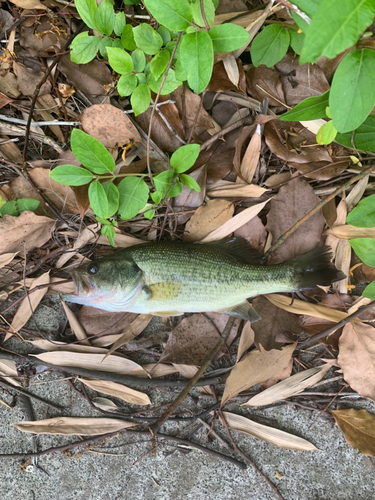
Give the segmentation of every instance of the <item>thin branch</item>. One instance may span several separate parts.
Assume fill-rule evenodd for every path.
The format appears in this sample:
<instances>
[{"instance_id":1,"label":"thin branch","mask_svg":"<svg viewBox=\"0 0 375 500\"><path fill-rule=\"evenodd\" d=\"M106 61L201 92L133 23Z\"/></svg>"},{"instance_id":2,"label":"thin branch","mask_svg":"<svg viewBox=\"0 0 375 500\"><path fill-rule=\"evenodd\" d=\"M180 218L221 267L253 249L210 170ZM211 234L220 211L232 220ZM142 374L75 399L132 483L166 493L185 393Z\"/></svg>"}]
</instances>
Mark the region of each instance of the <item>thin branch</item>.
<instances>
[{"instance_id":1,"label":"thin branch","mask_svg":"<svg viewBox=\"0 0 375 500\"><path fill-rule=\"evenodd\" d=\"M0 385L4 385L8 388L18 393L28 397L48 406L55 410L59 411L63 411L61 410L65 409L55 404L45 400L44 399L29 392L17 386L15 386L6 381L2 379L0 381Z\"/></svg>"},{"instance_id":2,"label":"thin branch","mask_svg":"<svg viewBox=\"0 0 375 500\"><path fill-rule=\"evenodd\" d=\"M206 149L213 143L217 140L221 138L225 135L234 130L242 126L249 125L251 125L253 121L253 117L252 116L248 116L243 119L238 120L225 128L216 133L200 146L200 152L204 151Z\"/></svg>"},{"instance_id":3,"label":"thin branch","mask_svg":"<svg viewBox=\"0 0 375 500\"><path fill-rule=\"evenodd\" d=\"M311 22L311 20L309 16L307 16L307 14L299 9L296 5L292 3L287 0L278 0L279 4L280 3L291 10L292 11L296 13L308 24L312 23Z\"/></svg>"},{"instance_id":4,"label":"thin branch","mask_svg":"<svg viewBox=\"0 0 375 500\"><path fill-rule=\"evenodd\" d=\"M63 126L61 125L70 126L78 126L82 123L78 121L71 121L73 122L65 121L54 120L50 121L41 121L39 122L31 121L30 126L34 127L43 126L49 126L54 125ZM27 125L28 121L28 120L19 119L4 115L0 114L0 120L23 125Z\"/></svg>"},{"instance_id":5,"label":"thin branch","mask_svg":"<svg viewBox=\"0 0 375 500\"><path fill-rule=\"evenodd\" d=\"M208 31L210 28L209 24L208 24L204 9L204 4L203 0L200 0L200 7L202 16L205 26L206 30Z\"/></svg>"}]
</instances>

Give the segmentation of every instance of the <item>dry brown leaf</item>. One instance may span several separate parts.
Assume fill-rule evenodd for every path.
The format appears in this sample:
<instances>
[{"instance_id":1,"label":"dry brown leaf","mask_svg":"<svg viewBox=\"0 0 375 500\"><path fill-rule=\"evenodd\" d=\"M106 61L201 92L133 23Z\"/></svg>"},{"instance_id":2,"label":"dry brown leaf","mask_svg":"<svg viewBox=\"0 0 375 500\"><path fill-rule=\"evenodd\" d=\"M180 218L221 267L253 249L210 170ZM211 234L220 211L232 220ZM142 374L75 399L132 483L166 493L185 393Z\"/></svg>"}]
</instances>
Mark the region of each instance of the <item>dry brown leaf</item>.
<instances>
[{"instance_id":1,"label":"dry brown leaf","mask_svg":"<svg viewBox=\"0 0 375 500\"><path fill-rule=\"evenodd\" d=\"M18 374L15 361L9 360L1 360L0 363L0 377L4 379L12 385L20 387L21 385L17 380Z\"/></svg>"},{"instance_id":2,"label":"dry brown leaf","mask_svg":"<svg viewBox=\"0 0 375 500\"><path fill-rule=\"evenodd\" d=\"M112 373L116 373L124 375L131 375L135 377L147 378L147 373L140 365L128 359L119 356L113 355L110 356L103 361L103 354L98 354L63 351L57 351L53 352L48 352L32 356L34 356L41 360L58 366L69 367L76 367Z\"/></svg>"},{"instance_id":3,"label":"dry brown leaf","mask_svg":"<svg viewBox=\"0 0 375 500\"><path fill-rule=\"evenodd\" d=\"M68 435L87 435L91 436L104 434L119 431L124 428L131 427L138 424L131 422L127 422L123 420L111 418L74 417L56 417L48 419L36 421L24 421L13 424L19 431L37 434Z\"/></svg>"},{"instance_id":4,"label":"dry brown leaf","mask_svg":"<svg viewBox=\"0 0 375 500\"><path fill-rule=\"evenodd\" d=\"M292 396L301 392L308 387L312 386L321 380L331 367L328 363L321 366L312 368L296 374L284 380L256 395L244 404L250 406L262 406L274 403L274 402L287 399Z\"/></svg>"},{"instance_id":5,"label":"dry brown leaf","mask_svg":"<svg viewBox=\"0 0 375 500\"><path fill-rule=\"evenodd\" d=\"M75 315L70 309L64 301L61 301L62 306L69 322L71 329L75 335L77 339L81 341L80 344L81 345L91 346L89 339L88 341L86 333L83 328L80 324Z\"/></svg>"},{"instance_id":6,"label":"dry brown leaf","mask_svg":"<svg viewBox=\"0 0 375 500\"><path fill-rule=\"evenodd\" d=\"M367 187L369 179L369 175L367 175L358 181L350 192L346 197L346 201L347 211L350 212L359 202L362 198L365 191Z\"/></svg>"},{"instance_id":7,"label":"dry brown leaf","mask_svg":"<svg viewBox=\"0 0 375 500\"><path fill-rule=\"evenodd\" d=\"M9 72L0 78L0 92L10 98L12 98L17 99L21 94L21 93L18 89L18 84L16 76L12 73Z\"/></svg>"},{"instance_id":8,"label":"dry brown leaf","mask_svg":"<svg viewBox=\"0 0 375 500\"><path fill-rule=\"evenodd\" d=\"M17 252L13 253L6 253L2 255L0 255L0 268L4 267L5 266L11 262L17 254Z\"/></svg>"},{"instance_id":9,"label":"dry brown leaf","mask_svg":"<svg viewBox=\"0 0 375 500\"><path fill-rule=\"evenodd\" d=\"M255 344L263 348L268 351L282 347L276 340L276 336L280 333L291 332L292 334L299 335L301 331L301 324L298 316L273 305L266 297L261 296L256 298L252 301L252 305L262 319L254 323L252 327L255 333ZM289 304L291 301L289 298Z\"/></svg>"},{"instance_id":10,"label":"dry brown leaf","mask_svg":"<svg viewBox=\"0 0 375 500\"><path fill-rule=\"evenodd\" d=\"M271 232L274 242L299 220L307 214L321 201L315 194L312 187L304 180L300 178L296 178L280 188L279 193L271 200L271 207L267 217L267 224L266 228ZM271 264L279 263L309 251L320 245L321 241L323 228L325 224L325 220L320 210L309 218L271 255Z\"/></svg>"},{"instance_id":11,"label":"dry brown leaf","mask_svg":"<svg viewBox=\"0 0 375 500\"><path fill-rule=\"evenodd\" d=\"M117 410L121 408L107 398L99 397L97 397L92 399L92 403L97 407L103 410L108 411L112 411L112 412Z\"/></svg>"},{"instance_id":12,"label":"dry brown leaf","mask_svg":"<svg viewBox=\"0 0 375 500\"><path fill-rule=\"evenodd\" d=\"M199 365L204 362L208 355L217 343L220 337L218 331L213 325L211 321L201 314L195 314L182 320L172 331L159 362L171 362L179 364L194 365Z\"/></svg>"},{"instance_id":13,"label":"dry brown leaf","mask_svg":"<svg viewBox=\"0 0 375 500\"><path fill-rule=\"evenodd\" d=\"M161 363L150 363L148 364L141 365L148 373L151 377L152 378L157 378L170 375L170 374L177 373L178 370L172 365Z\"/></svg>"},{"instance_id":14,"label":"dry brown leaf","mask_svg":"<svg viewBox=\"0 0 375 500\"><path fill-rule=\"evenodd\" d=\"M238 362L242 357L245 352L254 344L255 334L253 330L249 321L247 321L244 326L241 335L239 342L236 361Z\"/></svg>"},{"instance_id":15,"label":"dry brown leaf","mask_svg":"<svg viewBox=\"0 0 375 500\"><path fill-rule=\"evenodd\" d=\"M218 182L212 183L207 184L207 195L212 198L238 197L242 198L247 197L252 197L256 198L261 196L268 190L254 184L240 184L233 182L223 180L219 180Z\"/></svg>"},{"instance_id":16,"label":"dry brown leaf","mask_svg":"<svg viewBox=\"0 0 375 500\"><path fill-rule=\"evenodd\" d=\"M226 200L209 200L205 205L201 205L195 212L191 218L187 223L184 231L183 240L187 242L199 241L233 217L234 209L234 203Z\"/></svg>"},{"instance_id":17,"label":"dry brown leaf","mask_svg":"<svg viewBox=\"0 0 375 500\"><path fill-rule=\"evenodd\" d=\"M109 104L99 104L88 107L84 110L81 117L81 122L83 129L86 133L99 140L106 148L114 148L121 147L128 143L132 140L136 142L141 141L140 134L127 115L121 110Z\"/></svg>"},{"instance_id":18,"label":"dry brown leaf","mask_svg":"<svg viewBox=\"0 0 375 500\"><path fill-rule=\"evenodd\" d=\"M19 42L22 47L27 50L31 57L50 57L59 52L62 52L66 45L68 37L67 33L63 30L59 30L59 34L56 24L53 24L55 20L49 20L47 16L37 18L39 23L34 23L30 26L23 22L21 23L19 32L20 36Z\"/></svg>"},{"instance_id":19,"label":"dry brown leaf","mask_svg":"<svg viewBox=\"0 0 375 500\"><path fill-rule=\"evenodd\" d=\"M343 371L345 381L349 383L351 387L363 397L368 397L375 400L375 329L370 325L359 322L355 323L354 322L344 326L342 334L339 340L339 348L338 363Z\"/></svg>"},{"instance_id":20,"label":"dry brown leaf","mask_svg":"<svg viewBox=\"0 0 375 500\"><path fill-rule=\"evenodd\" d=\"M5 341L13 335L11 334L18 332L27 322L31 317L42 299L48 290L48 286L39 290L37 290L29 294L29 296L24 298L21 303L16 313L13 318L12 322L10 326L10 331L6 334ZM30 287L30 291L40 285L44 285L49 283L50 279L49 272L43 274L39 277L34 280L33 281Z\"/></svg>"},{"instance_id":21,"label":"dry brown leaf","mask_svg":"<svg viewBox=\"0 0 375 500\"><path fill-rule=\"evenodd\" d=\"M29 252L44 245L50 238L50 231L54 225L54 221L46 217L41 216L37 216L32 212L24 211L17 217L6 215L0 219L0 254L15 252L19 252L21 257L25 257L25 253Z\"/></svg>"},{"instance_id":22,"label":"dry brown leaf","mask_svg":"<svg viewBox=\"0 0 375 500\"><path fill-rule=\"evenodd\" d=\"M37 110L39 110L35 112L45 121L53 121L55 118L49 110L54 110L58 109L55 101L51 94L46 94L37 98L35 108ZM53 132L60 142L65 143L65 138L59 125L49 125L49 129Z\"/></svg>"},{"instance_id":23,"label":"dry brown leaf","mask_svg":"<svg viewBox=\"0 0 375 500\"><path fill-rule=\"evenodd\" d=\"M349 242L344 240L339 240L336 250L335 254L335 258L334 262L337 269L343 271L346 277L339 281L332 284L333 288L342 294L346 294L348 289L347 288L349 281L349 274L351 259L351 246Z\"/></svg>"},{"instance_id":24,"label":"dry brown leaf","mask_svg":"<svg viewBox=\"0 0 375 500\"><path fill-rule=\"evenodd\" d=\"M346 440L351 447L358 450L364 455L375 457L375 415L364 409L359 410L352 408L351 409L337 410L329 410L334 417L337 424L344 434Z\"/></svg>"},{"instance_id":25,"label":"dry brown leaf","mask_svg":"<svg viewBox=\"0 0 375 500\"><path fill-rule=\"evenodd\" d=\"M19 91L25 96L33 96L36 88L43 78L44 77L44 73L40 71L36 71L21 64L14 61L13 64L14 72L17 77L17 82ZM51 84L48 79L42 86L40 90L38 95L42 96L42 95L50 93L52 88Z\"/></svg>"},{"instance_id":26,"label":"dry brown leaf","mask_svg":"<svg viewBox=\"0 0 375 500\"><path fill-rule=\"evenodd\" d=\"M267 236L267 232L261 220L257 215L255 217L235 231L234 234L235 237L240 237L246 239L252 247L256 249L260 254L263 254Z\"/></svg>"},{"instance_id":27,"label":"dry brown leaf","mask_svg":"<svg viewBox=\"0 0 375 500\"><path fill-rule=\"evenodd\" d=\"M236 60L233 55L231 55L216 63L214 66L211 79L207 88L208 92L223 92L229 90L237 90L239 86L243 93L246 89L246 85L245 74L240 60Z\"/></svg>"},{"instance_id":28,"label":"dry brown leaf","mask_svg":"<svg viewBox=\"0 0 375 500\"><path fill-rule=\"evenodd\" d=\"M286 432L257 423L245 417L235 414L227 412L222 412L229 426L233 429L245 433L279 447L301 451L307 451L318 450L313 444L306 440L297 436L295 436Z\"/></svg>"},{"instance_id":29,"label":"dry brown leaf","mask_svg":"<svg viewBox=\"0 0 375 500\"><path fill-rule=\"evenodd\" d=\"M62 254L55 265L56 268L60 268L64 266L69 260L79 254L77 251L89 242L96 239L96 234L100 229L100 225L96 223L88 226L83 229L76 239L71 249L63 254Z\"/></svg>"},{"instance_id":30,"label":"dry brown leaf","mask_svg":"<svg viewBox=\"0 0 375 500\"><path fill-rule=\"evenodd\" d=\"M48 8L44 5L38 0L9 0L18 7L24 9L33 10L31 9L45 10Z\"/></svg>"},{"instance_id":31,"label":"dry brown leaf","mask_svg":"<svg viewBox=\"0 0 375 500\"><path fill-rule=\"evenodd\" d=\"M291 177L291 173L289 172L282 172L272 175L266 179L264 183L266 186L270 188L275 187L286 182L287 180L288 182Z\"/></svg>"},{"instance_id":32,"label":"dry brown leaf","mask_svg":"<svg viewBox=\"0 0 375 500\"><path fill-rule=\"evenodd\" d=\"M258 163L260 154L261 146L261 137L257 131L253 133L253 134L241 162L240 168L239 169L240 173L246 182L251 185Z\"/></svg>"},{"instance_id":33,"label":"dry brown leaf","mask_svg":"<svg viewBox=\"0 0 375 500\"><path fill-rule=\"evenodd\" d=\"M52 342L48 340L44 339L37 339L39 340L27 341L33 346L44 351L51 352L57 351L81 353L103 354L107 354L108 349L98 347L82 345L73 343L68 344L63 342L55 341ZM125 356L115 353L119 356L126 357Z\"/></svg>"},{"instance_id":34,"label":"dry brown leaf","mask_svg":"<svg viewBox=\"0 0 375 500\"><path fill-rule=\"evenodd\" d=\"M270 351L252 351L244 357L242 361L238 362L233 368L226 382L222 399L222 405L227 401L241 392L256 385L261 384L272 378L277 378L289 365L296 343L278 350L274 349Z\"/></svg>"},{"instance_id":35,"label":"dry brown leaf","mask_svg":"<svg viewBox=\"0 0 375 500\"><path fill-rule=\"evenodd\" d=\"M199 369L199 367L198 366L173 363L173 367L185 378L187 379L191 379L196 373ZM210 386L201 386L197 388L202 392L206 394L212 395L212 390L211 392Z\"/></svg>"},{"instance_id":36,"label":"dry brown leaf","mask_svg":"<svg viewBox=\"0 0 375 500\"><path fill-rule=\"evenodd\" d=\"M126 402L137 405L147 405L152 404L147 394L141 392L130 388L124 385L110 381L98 380L91 380L80 378L80 381L95 391L115 397L121 399Z\"/></svg>"},{"instance_id":37,"label":"dry brown leaf","mask_svg":"<svg viewBox=\"0 0 375 500\"><path fill-rule=\"evenodd\" d=\"M238 214L218 228L207 235L201 242L204 243L212 241L219 240L224 238L235 231L248 222L259 213L270 200L266 200L266 201L252 206L244 210Z\"/></svg>"},{"instance_id":38,"label":"dry brown leaf","mask_svg":"<svg viewBox=\"0 0 375 500\"><path fill-rule=\"evenodd\" d=\"M123 345L133 340L147 327L151 320L153 316L150 314L139 314L130 325L126 327L124 331L122 332L121 336L114 344L106 355L104 359L109 355L114 352Z\"/></svg>"},{"instance_id":39,"label":"dry brown leaf","mask_svg":"<svg viewBox=\"0 0 375 500\"><path fill-rule=\"evenodd\" d=\"M348 240L358 238L371 238L375 239L375 227L369 228L364 228L356 227L349 225L345 224L343 225L339 225L327 230L324 234L332 235L336 237L341 239Z\"/></svg>"},{"instance_id":40,"label":"dry brown leaf","mask_svg":"<svg viewBox=\"0 0 375 500\"><path fill-rule=\"evenodd\" d=\"M251 96L261 102L267 97L270 106L279 106L285 105L285 98L280 79L280 76L278 72L263 65L257 67L251 66L246 75L247 88Z\"/></svg>"},{"instance_id":41,"label":"dry brown leaf","mask_svg":"<svg viewBox=\"0 0 375 500\"><path fill-rule=\"evenodd\" d=\"M227 324L228 320L228 315L218 312L214 312L210 311L204 313L212 322L219 332L223 332ZM236 318L230 331L226 341L226 346L229 348L236 338L239 327L241 322L241 318ZM222 356L220 353L218 357Z\"/></svg>"},{"instance_id":42,"label":"dry brown leaf","mask_svg":"<svg viewBox=\"0 0 375 500\"><path fill-rule=\"evenodd\" d=\"M185 186L182 187L182 192L173 199L173 207L175 212L183 211L183 212L200 207L204 201L206 196L206 189L207 169L204 164L189 175L197 182L200 188L200 192L197 192ZM183 224L191 217L192 213L184 213L177 216L177 224Z\"/></svg>"}]
</instances>

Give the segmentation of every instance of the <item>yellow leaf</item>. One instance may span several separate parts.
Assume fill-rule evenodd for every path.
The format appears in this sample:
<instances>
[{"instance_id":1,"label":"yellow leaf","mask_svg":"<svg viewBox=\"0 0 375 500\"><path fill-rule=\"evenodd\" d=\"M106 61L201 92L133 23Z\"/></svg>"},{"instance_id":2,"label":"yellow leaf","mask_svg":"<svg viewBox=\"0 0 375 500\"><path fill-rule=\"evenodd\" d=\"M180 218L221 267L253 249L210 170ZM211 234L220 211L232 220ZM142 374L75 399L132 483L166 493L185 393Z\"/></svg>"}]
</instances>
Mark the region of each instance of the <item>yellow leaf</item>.
<instances>
[{"instance_id":1,"label":"yellow leaf","mask_svg":"<svg viewBox=\"0 0 375 500\"><path fill-rule=\"evenodd\" d=\"M367 410L346 409L344 410L331 410L337 424L344 434L345 438L349 445L358 450L363 454L375 457L375 415L368 412Z\"/></svg>"}]
</instances>

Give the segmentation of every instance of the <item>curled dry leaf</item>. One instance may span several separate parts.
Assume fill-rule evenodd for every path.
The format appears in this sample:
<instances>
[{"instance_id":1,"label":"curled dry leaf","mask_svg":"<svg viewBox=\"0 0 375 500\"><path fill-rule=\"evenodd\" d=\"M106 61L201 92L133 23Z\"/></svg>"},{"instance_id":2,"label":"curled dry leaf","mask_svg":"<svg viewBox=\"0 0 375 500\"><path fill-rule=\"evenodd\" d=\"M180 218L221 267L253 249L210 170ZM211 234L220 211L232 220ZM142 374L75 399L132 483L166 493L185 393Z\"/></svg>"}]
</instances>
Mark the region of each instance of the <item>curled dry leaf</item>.
<instances>
[{"instance_id":1,"label":"curled dry leaf","mask_svg":"<svg viewBox=\"0 0 375 500\"><path fill-rule=\"evenodd\" d=\"M86 133L99 140L106 148L115 148L123 146L131 141L140 142L141 138L137 129L133 124L129 117L119 109L109 104L97 104L85 109L82 114L81 118L81 122L83 129Z\"/></svg>"},{"instance_id":2,"label":"curled dry leaf","mask_svg":"<svg viewBox=\"0 0 375 500\"><path fill-rule=\"evenodd\" d=\"M296 374L284 380L256 395L244 404L250 406L262 406L274 403L274 402L287 399L292 396L301 392L306 388L312 386L321 380L331 367L328 363L321 366L312 368Z\"/></svg>"},{"instance_id":3,"label":"curled dry leaf","mask_svg":"<svg viewBox=\"0 0 375 500\"><path fill-rule=\"evenodd\" d=\"M145 394L139 391L130 388L121 384L110 381L98 380L91 380L80 378L80 381L95 391L115 397L121 399L126 402L137 405L147 405L151 404L149 397Z\"/></svg>"},{"instance_id":4,"label":"curled dry leaf","mask_svg":"<svg viewBox=\"0 0 375 500\"><path fill-rule=\"evenodd\" d=\"M359 410L351 408L353 409L335 410L330 410L331 414L334 416L336 423L342 431L348 444L355 449L358 449L362 454L375 457L375 415L363 409Z\"/></svg>"},{"instance_id":5,"label":"curled dry leaf","mask_svg":"<svg viewBox=\"0 0 375 500\"><path fill-rule=\"evenodd\" d=\"M267 200L263 202L250 207L244 210L226 222L221 226L207 235L201 242L204 243L212 241L219 240L224 238L235 231L248 222L259 213L270 200Z\"/></svg>"},{"instance_id":6,"label":"curled dry leaf","mask_svg":"<svg viewBox=\"0 0 375 500\"><path fill-rule=\"evenodd\" d=\"M234 203L226 200L209 200L205 205L201 205L195 212L191 218L187 223L184 231L183 240L187 242L200 241L211 232L221 226L230 219L232 218L234 211Z\"/></svg>"},{"instance_id":7,"label":"curled dry leaf","mask_svg":"<svg viewBox=\"0 0 375 500\"><path fill-rule=\"evenodd\" d=\"M207 184L207 195L212 198L238 197L242 198L249 197L257 198L263 195L267 190L267 189L261 187L254 184L249 184L237 183L223 180L219 180L218 182L212 183Z\"/></svg>"},{"instance_id":8,"label":"curled dry leaf","mask_svg":"<svg viewBox=\"0 0 375 500\"><path fill-rule=\"evenodd\" d=\"M0 254L15 252L19 252L21 257L25 257L26 253L42 246L50 239L50 231L54 225L54 221L46 217L36 215L32 212L24 211L17 217L6 215L0 219Z\"/></svg>"},{"instance_id":9,"label":"curled dry leaf","mask_svg":"<svg viewBox=\"0 0 375 500\"><path fill-rule=\"evenodd\" d=\"M242 159L241 164L239 170L242 177L247 183L251 185L258 163L260 154L261 146L261 137L259 133L255 131L252 136L244 155Z\"/></svg>"},{"instance_id":10,"label":"curled dry leaf","mask_svg":"<svg viewBox=\"0 0 375 500\"><path fill-rule=\"evenodd\" d=\"M0 268L4 267L5 266L11 262L17 254L17 252L13 253L8 253L1 255L0 256Z\"/></svg>"},{"instance_id":11,"label":"curled dry leaf","mask_svg":"<svg viewBox=\"0 0 375 500\"><path fill-rule=\"evenodd\" d=\"M244 353L254 344L255 334L251 326L251 324L248 320L244 325L239 342L237 354L237 362L241 359Z\"/></svg>"},{"instance_id":12,"label":"curled dry leaf","mask_svg":"<svg viewBox=\"0 0 375 500\"><path fill-rule=\"evenodd\" d=\"M108 418L74 417L57 417L48 419L36 421L24 421L14 424L15 427L22 432L27 432L35 434L70 435L87 435L91 436L104 434L119 431L125 428L131 427L138 424L118 419Z\"/></svg>"},{"instance_id":13,"label":"curled dry leaf","mask_svg":"<svg viewBox=\"0 0 375 500\"><path fill-rule=\"evenodd\" d=\"M97 397L92 400L93 404L97 407L103 410L108 411L115 411L121 408L118 406L110 400L107 398Z\"/></svg>"},{"instance_id":14,"label":"curled dry leaf","mask_svg":"<svg viewBox=\"0 0 375 500\"><path fill-rule=\"evenodd\" d=\"M332 284L333 288L342 294L347 293L347 286L349 282L350 267L351 259L351 247L349 242L341 239L338 243L336 250L335 257L335 267L339 270L343 271L346 277L339 281Z\"/></svg>"},{"instance_id":15,"label":"curled dry leaf","mask_svg":"<svg viewBox=\"0 0 375 500\"><path fill-rule=\"evenodd\" d=\"M296 343L278 350L274 349L270 351L252 351L244 357L242 361L238 362L233 368L226 382L222 399L222 404L246 389L265 382L272 378L277 379L282 372L289 366L290 362Z\"/></svg>"},{"instance_id":16,"label":"curled dry leaf","mask_svg":"<svg viewBox=\"0 0 375 500\"><path fill-rule=\"evenodd\" d=\"M223 412L224 417L230 427L235 430L245 433L279 447L301 451L307 451L318 450L315 446L307 440L280 430L257 423L245 417L228 412Z\"/></svg>"},{"instance_id":17,"label":"curled dry leaf","mask_svg":"<svg viewBox=\"0 0 375 500\"><path fill-rule=\"evenodd\" d=\"M344 378L354 390L364 397L368 397L375 400L375 328L367 324L359 322L353 322L344 326L342 334L339 340L339 348L338 363L344 374Z\"/></svg>"},{"instance_id":18,"label":"curled dry leaf","mask_svg":"<svg viewBox=\"0 0 375 500\"><path fill-rule=\"evenodd\" d=\"M55 263L56 268L60 268L64 266L73 256L79 255L77 251L89 242L96 238L96 234L100 229L100 225L96 223L90 225L83 229L81 233L78 236L73 245L72 249L64 253L58 260L56 264Z\"/></svg>"},{"instance_id":19,"label":"curled dry leaf","mask_svg":"<svg viewBox=\"0 0 375 500\"><path fill-rule=\"evenodd\" d=\"M345 224L343 225L339 225L327 230L325 234L334 236L341 239L348 240L358 238L371 238L375 239L375 227L369 228L364 228L356 227L349 225Z\"/></svg>"},{"instance_id":20,"label":"curled dry leaf","mask_svg":"<svg viewBox=\"0 0 375 500\"><path fill-rule=\"evenodd\" d=\"M77 339L81 341L80 345L84 345L89 346L91 345L83 328L80 324L75 315L70 309L64 301L61 301L62 306L69 322L71 328Z\"/></svg>"},{"instance_id":21,"label":"curled dry leaf","mask_svg":"<svg viewBox=\"0 0 375 500\"><path fill-rule=\"evenodd\" d=\"M114 352L123 345L133 340L147 327L151 320L153 316L150 314L139 314L130 325L126 327L121 336L114 344L106 355L104 359L109 355Z\"/></svg>"},{"instance_id":22,"label":"curled dry leaf","mask_svg":"<svg viewBox=\"0 0 375 500\"><path fill-rule=\"evenodd\" d=\"M131 375L135 377L147 378L148 376L145 370L138 364L128 359L114 355L112 355L103 360L103 354L80 352L56 351L54 352L48 352L32 356L34 356L41 360L54 365L66 367L75 367L125 375Z\"/></svg>"},{"instance_id":23,"label":"curled dry leaf","mask_svg":"<svg viewBox=\"0 0 375 500\"><path fill-rule=\"evenodd\" d=\"M11 384L15 386L21 386L21 385L16 379L18 376L18 374L15 361L7 360L1 360L0 363L0 378L4 379Z\"/></svg>"},{"instance_id":24,"label":"curled dry leaf","mask_svg":"<svg viewBox=\"0 0 375 500\"><path fill-rule=\"evenodd\" d=\"M170 375L171 374L176 373L179 371L172 365L161 363L149 363L141 366L147 371L151 378L157 378Z\"/></svg>"}]
</instances>

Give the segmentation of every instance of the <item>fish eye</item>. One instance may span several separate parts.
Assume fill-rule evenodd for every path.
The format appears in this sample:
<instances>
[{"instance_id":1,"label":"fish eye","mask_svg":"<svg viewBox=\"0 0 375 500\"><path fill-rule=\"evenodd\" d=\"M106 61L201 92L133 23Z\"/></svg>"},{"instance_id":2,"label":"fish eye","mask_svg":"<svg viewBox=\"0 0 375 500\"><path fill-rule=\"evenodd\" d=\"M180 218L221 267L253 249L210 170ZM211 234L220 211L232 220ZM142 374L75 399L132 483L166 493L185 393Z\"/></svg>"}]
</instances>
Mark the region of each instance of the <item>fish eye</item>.
<instances>
[{"instance_id":1,"label":"fish eye","mask_svg":"<svg viewBox=\"0 0 375 500\"><path fill-rule=\"evenodd\" d=\"M96 274L98 271L98 267L94 265L90 265L87 269L88 273L91 274Z\"/></svg>"}]
</instances>

